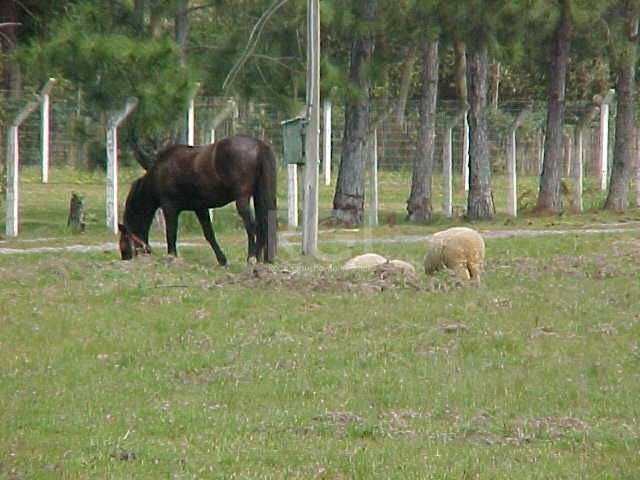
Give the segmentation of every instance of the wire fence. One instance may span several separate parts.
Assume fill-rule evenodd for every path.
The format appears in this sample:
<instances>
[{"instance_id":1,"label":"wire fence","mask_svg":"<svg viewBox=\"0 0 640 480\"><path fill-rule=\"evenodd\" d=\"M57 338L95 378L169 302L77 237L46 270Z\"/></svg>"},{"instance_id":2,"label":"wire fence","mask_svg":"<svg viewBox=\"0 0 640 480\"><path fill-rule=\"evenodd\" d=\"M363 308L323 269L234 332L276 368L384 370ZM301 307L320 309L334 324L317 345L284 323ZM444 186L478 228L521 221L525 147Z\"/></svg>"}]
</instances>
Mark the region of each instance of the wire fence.
<instances>
[{"instance_id":1,"label":"wire fence","mask_svg":"<svg viewBox=\"0 0 640 480\"><path fill-rule=\"evenodd\" d=\"M51 95L50 148L51 168L66 166L82 169L98 168L104 158L105 119L101 124L86 112L79 95L60 95L54 90ZM237 101L216 97L195 97L195 139L198 144L210 143L213 137L218 139L238 133L245 133L270 141L279 155L282 151L281 122L289 117L276 105L255 101ZM505 103L489 113L489 142L492 170L495 175L502 175L506 169L507 147L512 124L524 108L528 112L517 132L517 166L519 175L537 175L540 171L543 154L546 105L523 101ZM384 170L410 170L416 156L416 144L419 124L418 101L408 101L404 123L399 124L394 115L385 115L381 111L387 107L375 101L372 108L372 121L377 124L379 169ZM35 110L20 127L20 165L36 165L40 160L40 114ZM582 116L593 107L586 104L569 104L567 108L567 118L564 133L564 172L569 175L575 150L574 145L576 130ZM600 149L599 121L596 115L584 130L584 171L586 176L596 176L599 170ZM441 168L443 127L460 110L456 101L441 101L438 106L436 145L434 168L437 173ZM332 164L339 165L344 127L344 106L332 105ZM463 155L463 124L461 120L453 129L453 159L455 171L461 171ZM6 131L19 105L10 103L4 107L0 121L2 142L6 146ZM124 142L120 142L121 158L132 162L132 156ZM613 146L614 121L609 120L609 149ZM0 150L0 158L5 165L6 147Z\"/></svg>"}]
</instances>

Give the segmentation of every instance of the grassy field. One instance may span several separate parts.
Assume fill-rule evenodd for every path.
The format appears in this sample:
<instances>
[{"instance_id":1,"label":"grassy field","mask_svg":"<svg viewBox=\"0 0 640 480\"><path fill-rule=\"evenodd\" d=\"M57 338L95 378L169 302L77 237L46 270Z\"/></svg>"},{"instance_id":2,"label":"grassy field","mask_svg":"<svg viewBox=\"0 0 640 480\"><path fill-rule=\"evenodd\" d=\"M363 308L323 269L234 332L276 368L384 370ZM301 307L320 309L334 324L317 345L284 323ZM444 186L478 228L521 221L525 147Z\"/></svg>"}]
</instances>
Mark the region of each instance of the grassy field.
<instances>
[{"instance_id":1,"label":"grassy field","mask_svg":"<svg viewBox=\"0 0 640 480\"><path fill-rule=\"evenodd\" d=\"M365 251L362 244L345 245L334 240L350 238L374 244L376 252L419 265L425 249L421 242L373 243L381 237L422 234L462 221L439 219L431 226L408 226L402 221L407 179L398 173L382 177L382 215L398 217L383 227L349 232L324 231L321 236L322 260L313 262L300 256L296 244L284 247L274 268L255 270L244 265L245 241L233 208L222 209L217 220L221 243L232 263L228 269L218 268L190 218L184 220L181 239L197 245L180 248L181 259L172 261L160 254L130 262L119 261L115 252L0 255L3 287L0 291L0 478L298 478L525 479L586 478L635 479L640 477L640 306L638 210L615 216L592 211L580 216L504 218L475 225L482 230L514 228L565 228L577 231L565 235L487 240L487 265L481 286L462 285L446 273L405 279L390 272L348 273L337 268L348 256ZM27 174L23 187L23 236L0 245L20 248L114 241L103 229L103 185L99 175L82 178L72 172L54 172L53 185L41 186ZM64 228L71 189L84 193L91 218L87 234L74 236ZM581 234L583 227L604 222L628 228L626 232ZM322 190L324 212L329 208L330 191Z\"/></svg>"}]
</instances>

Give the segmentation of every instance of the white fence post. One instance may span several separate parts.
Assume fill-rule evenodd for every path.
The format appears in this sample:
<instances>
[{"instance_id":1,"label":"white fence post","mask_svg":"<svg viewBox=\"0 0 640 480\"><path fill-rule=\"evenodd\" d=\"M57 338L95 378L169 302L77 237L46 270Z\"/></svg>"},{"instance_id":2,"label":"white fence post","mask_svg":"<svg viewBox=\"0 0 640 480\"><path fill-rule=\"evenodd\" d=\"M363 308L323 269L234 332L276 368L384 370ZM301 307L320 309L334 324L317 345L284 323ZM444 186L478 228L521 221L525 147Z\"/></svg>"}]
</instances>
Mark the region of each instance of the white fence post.
<instances>
[{"instance_id":1,"label":"white fence post","mask_svg":"<svg viewBox=\"0 0 640 480\"><path fill-rule=\"evenodd\" d=\"M138 98L131 98L127 100L125 107L122 111L112 114L108 120L107 131L107 170L106 193L106 227L116 235L118 231L118 155L117 130L119 126L124 120L133 110L136 106L138 102Z\"/></svg>"},{"instance_id":2,"label":"white fence post","mask_svg":"<svg viewBox=\"0 0 640 480\"><path fill-rule=\"evenodd\" d=\"M18 233L18 199L19 192L18 187L19 151L18 126L13 125L9 127L7 134L7 153L6 157L7 167L6 190L6 235L10 237L15 237Z\"/></svg>"},{"instance_id":3,"label":"white fence post","mask_svg":"<svg viewBox=\"0 0 640 480\"><path fill-rule=\"evenodd\" d=\"M608 163L608 134L609 112L609 103L602 102L600 109L600 115L599 134L600 142L599 163L600 169L599 173L600 187L601 191L605 191L607 187Z\"/></svg>"},{"instance_id":4,"label":"white fence post","mask_svg":"<svg viewBox=\"0 0 640 480\"><path fill-rule=\"evenodd\" d=\"M298 165L294 164L287 165L288 181L288 189L287 193L288 207L288 226L294 228L298 227L298 192L297 169Z\"/></svg>"},{"instance_id":5,"label":"white fence post","mask_svg":"<svg viewBox=\"0 0 640 480\"><path fill-rule=\"evenodd\" d=\"M42 183L48 183L48 177L50 157L49 143L50 135L50 99L49 94L56 81L54 78L49 78L48 82L44 86L40 93L40 99L41 121L40 130L42 177Z\"/></svg>"},{"instance_id":6,"label":"white fence post","mask_svg":"<svg viewBox=\"0 0 640 480\"><path fill-rule=\"evenodd\" d=\"M584 138L584 128L579 124L576 129L576 142L575 161L573 173L575 187L574 194L574 208L579 212L583 212L583 182Z\"/></svg>"},{"instance_id":7,"label":"white fence post","mask_svg":"<svg viewBox=\"0 0 640 480\"><path fill-rule=\"evenodd\" d=\"M443 149L443 171L442 175L443 187L443 199L442 206L444 215L450 219L453 215L453 127L460 122L462 117L463 123L462 169L463 184L465 193L468 192L469 184L469 172L468 168L469 152L468 106L464 105L460 111L454 116L445 122L444 130Z\"/></svg>"},{"instance_id":8,"label":"white fence post","mask_svg":"<svg viewBox=\"0 0 640 480\"><path fill-rule=\"evenodd\" d=\"M332 138L332 104L330 100L325 100L323 105L324 127L324 134L323 141L324 139L323 157L324 169L325 185L328 186L331 184Z\"/></svg>"},{"instance_id":9,"label":"white fence post","mask_svg":"<svg viewBox=\"0 0 640 480\"><path fill-rule=\"evenodd\" d=\"M447 218L451 218L453 215L453 196L452 173L452 146L453 140L452 136L453 126L452 124L448 124L445 129L445 135L443 141L443 170L442 174L443 190L443 213Z\"/></svg>"},{"instance_id":10,"label":"white fence post","mask_svg":"<svg viewBox=\"0 0 640 480\"><path fill-rule=\"evenodd\" d=\"M513 217L517 217L517 153L516 132L528 112L528 107L524 107L518 114L512 125L508 141L507 172L508 177L507 200L507 206L508 214Z\"/></svg>"},{"instance_id":11,"label":"white fence post","mask_svg":"<svg viewBox=\"0 0 640 480\"><path fill-rule=\"evenodd\" d=\"M640 128L636 128L636 139L635 137L636 144L636 180L635 184L636 190L636 207L640 207Z\"/></svg>"},{"instance_id":12,"label":"white fence post","mask_svg":"<svg viewBox=\"0 0 640 480\"><path fill-rule=\"evenodd\" d=\"M593 104L580 118L575 128L575 143L574 162L572 172L575 188L574 192L573 205L578 212L583 212L583 192L584 170L584 143L585 133L590 126L598 109L598 104Z\"/></svg>"},{"instance_id":13,"label":"white fence post","mask_svg":"<svg viewBox=\"0 0 640 480\"><path fill-rule=\"evenodd\" d=\"M470 136L468 119L468 115L469 114L465 113L463 123L463 136L462 159L462 172L464 188L464 192L467 193L469 190L469 152Z\"/></svg>"},{"instance_id":14,"label":"white fence post","mask_svg":"<svg viewBox=\"0 0 640 480\"><path fill-rule=\"evenodd\" d=\"M514 127L509 134L508 140L507 173L507 210L509 215L513 217L517 217L517 177L516 154L517 150L516 139L516 130Z\"/></svg>"},{"instance_id":15,"label":"white fence post","mask_svg":"<svg viewBox=\"0 0 640 480\"><path fill-rule=\"evenodd\" d=\"M379 204L378 193L378 177L377 130L376 128L368 138L367 146L369 166L369 177L368 226L377 226L379 222L378 215Z\"/></svg>"},{"instance_id":16,"label":"white fence post","mask_svg":"<svg viewBox=\"0 0 640 480\"><path fill-rule=\"evenodd\" d=\"M193 89L189 98L189 102L187 116L187 145L195 145L195 97L200 87L200 83L196 83Z\"/></svg>"},{"instance_id":17,"label":"white fence post","mask_svg":"<svg viewBox=\"0 0 640 480\"><path fill-rule=\"evenodd\" d=\"M21 109L9 128L7 134L7 155L6 159L7 165L6 190L6 224L5 228L7 236L14 237L18 235L19 217L18 211L19 199L19 127L28 116L32 112L37 108L38 102L31 101Z\"/></svg>"}]
</instances>

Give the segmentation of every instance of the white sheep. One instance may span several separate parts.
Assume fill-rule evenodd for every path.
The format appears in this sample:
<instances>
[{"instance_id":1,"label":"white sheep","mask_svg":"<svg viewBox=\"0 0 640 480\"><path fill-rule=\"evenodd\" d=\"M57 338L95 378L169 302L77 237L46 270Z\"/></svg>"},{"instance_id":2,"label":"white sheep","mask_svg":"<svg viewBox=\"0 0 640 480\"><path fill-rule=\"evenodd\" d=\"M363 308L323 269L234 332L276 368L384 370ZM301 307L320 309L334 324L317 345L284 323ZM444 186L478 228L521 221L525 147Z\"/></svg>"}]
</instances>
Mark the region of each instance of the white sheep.
<instances>
[{"instance_id":1,"label":"white sheep","mask_svg":"<svg viewBox=\"0 0 640 480\"><path fill-rule=\"evenodd\" d=\"M461 278L479 280L483 269L485 250L484 240L478 232L470 228L464 227L454 227L434 234L428 241L428 248L425 257L425 272L430 274L445 267L452 270Z\"/></svg>"},{"instance_id":2,"label":"white sheep","mask_svg":"<svg viewBox=\"0 0 640 480\"><path fill-rule=\"evenodd\" d=\"M363 269L367 269L374 268L387 263L387 259L380 255L373 253L369 253L357 256L349 260L343 267L344 270Z\"/></svg>"}]
</instances>

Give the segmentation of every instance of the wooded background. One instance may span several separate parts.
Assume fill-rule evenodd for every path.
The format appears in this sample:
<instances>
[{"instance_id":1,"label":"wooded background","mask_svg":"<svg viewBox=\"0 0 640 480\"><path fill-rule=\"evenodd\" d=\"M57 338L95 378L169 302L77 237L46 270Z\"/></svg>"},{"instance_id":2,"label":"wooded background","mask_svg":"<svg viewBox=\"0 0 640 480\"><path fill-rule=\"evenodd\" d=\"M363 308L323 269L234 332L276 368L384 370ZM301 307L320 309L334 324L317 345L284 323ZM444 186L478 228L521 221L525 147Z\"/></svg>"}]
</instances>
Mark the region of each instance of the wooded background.
<instances>
[{"instance_id":1,"label":"wooded background","mask_svg":"<svg viewBox=\"0 0 640 480\"><path fill-rule=\"evenodd\" d=\"M508 135L520 112L528 112L518 130L518 168L521 173L541 176L536 209L543 214L562 211L561 179L570 175L577 126L585 123L585 174L595 174L598 168L597 112L612 88L616 91L611 106L611 169L606 207L618 210L629 207L629 184L637 161L635 81L640 1L620 0L494 1L382 0L325 0L321 2L322 96L333 101L333 138L337 177L333 216L348 224L363 222L366 143L372 130L377 130L380 168L408 169L412 179L406 208L410 220L427 221L432 214L431 182L440 165L442 130L449 119L468 108L470 147L468 217L487 218L494 216L490 176L504 174ZM306 51L305 0L61 0L54 2L8 0L0 3L0 41L2 48L2 140L15 112L52 76L59 80L52 92L52 165L73 165L79 168L97 168L105 165L104 128L109 112L121 108L128 96L141 100L123 129L121 148L124 157L147 166L156 150L169 142L183 140L187 101L197 81L200 85L196 99L196 143L208 143L216 118L232 98L236 107L216 128L217 139L233 133L249 133L268 139L280 150L280 121L304 112ZM21 128L22 163L37 162L38 131L35 118L29 118ZM462 121L454 127L454 169L462 169Z\"/></svg>"}]
</instances>

